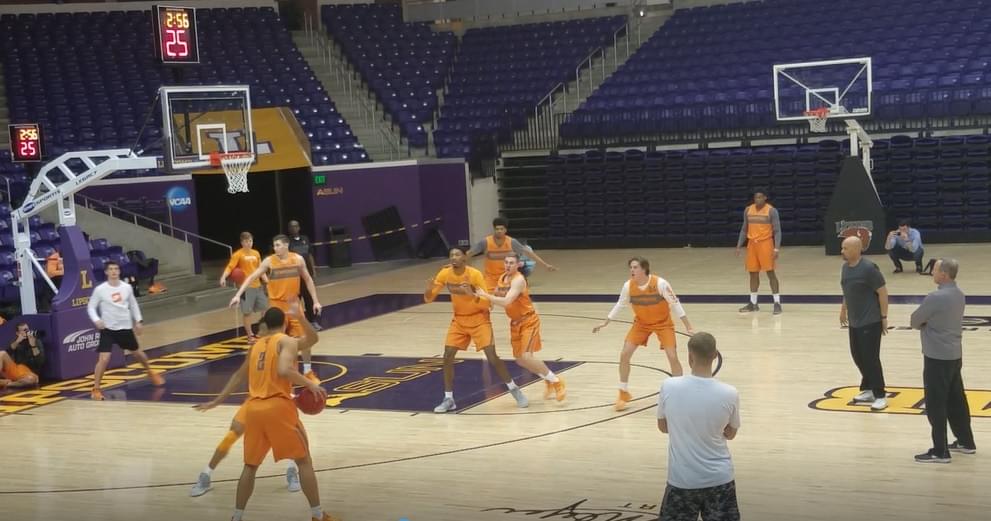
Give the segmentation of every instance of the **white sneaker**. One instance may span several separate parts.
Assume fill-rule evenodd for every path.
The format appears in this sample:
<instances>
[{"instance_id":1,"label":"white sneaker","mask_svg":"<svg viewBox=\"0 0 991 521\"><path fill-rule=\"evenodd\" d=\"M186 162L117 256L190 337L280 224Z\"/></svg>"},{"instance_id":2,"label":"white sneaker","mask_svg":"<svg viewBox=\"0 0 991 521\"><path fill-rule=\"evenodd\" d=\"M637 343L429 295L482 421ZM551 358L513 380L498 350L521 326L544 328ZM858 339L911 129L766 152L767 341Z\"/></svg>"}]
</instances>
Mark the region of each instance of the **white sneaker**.
<instances>
[{"instance_id":1,"label":"white sneaker","mask_svg":"<svg viewBox=\"0 0 991 521\"><path fill-rule=\"evenodd\" d=\"M528 400L524 394L523 394L521 389L517 387L517 388L511 390L511 394L515 399L519 408L524 408L528 407Z\"/></svg>"},{"instance_id":2,"label":"white sneaker","mask_svg":"<svg viewBox=\"0 0 991 521\"><path fill-rule=\"evenodd\" d=\"M286 473L287 484L287 488L289 492L299 492L301 489L301 485L299 477L299 473L298 468L294 467L288 467Z\"/></svg>"},{"instance_id":3,"label":"white sneaker","mask_svg":"<svg viewBox=\"0 0 991 521\"><path fill-rule=\"evenodd\" d=\"M211 476L205 472L201 472L198 477L197 483L194 484L190 492L190 497L197 497L206 493L212 489L211 482Z\"/></svg>"},{"instance_id":4,"label":"white sneaker","mask_svg":"<svg viewBox=\"0 0 991 521\"><path fill-rule=\"evenodd\" d=\"M874 400L870 408L875 411L885 410L888 406L887 398L882 397Z\"/></svg>"},{"instance_id":5,"label":"white sneaker","mask_svg":"<svg viewBox=\"0 0 991 521\"><path fill-rule=\"evenodd\" d=\"M434 410L435 413L445 413L456 409L456 405L454 399L445 397L441 404L438 405Z\"/></svg>"},{"instance_id":6,"label":"white sneaker","mask_svg":"<svg viewBox=\"0 0 991 521\"><path fill-rule=\"evenodd\" d=\"M866 390L861 392L853 398L853 402L874 402L875 398L871 390Z\"/></svg>"}]
</instances>

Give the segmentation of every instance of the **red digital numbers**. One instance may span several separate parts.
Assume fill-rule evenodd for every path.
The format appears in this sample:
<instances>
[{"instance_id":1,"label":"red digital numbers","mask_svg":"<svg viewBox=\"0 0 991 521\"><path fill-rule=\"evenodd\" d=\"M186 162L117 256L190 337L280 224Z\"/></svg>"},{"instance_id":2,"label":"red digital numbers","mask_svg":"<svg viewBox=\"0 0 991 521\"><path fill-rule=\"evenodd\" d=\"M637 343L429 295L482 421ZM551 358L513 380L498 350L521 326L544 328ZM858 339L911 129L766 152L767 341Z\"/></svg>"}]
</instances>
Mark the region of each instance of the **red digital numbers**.
<instances>
[{"instance_id":1,"label":"red digital numbers","mask_svg":"<svg viewBox=\"0 0 991 521\"><path fill-rule=\"evenodd\" d=\"M10 144L10 148L13 161L18 162L34 162L42 160L42 152L40 128L38 124L33 123L31 124L19 124L9 125Z\"/></svg>"},{"instance_id":2,"label":"red digital numbers","mask_svg":"<svg viewBox=\"0 0 991 521\"><path fill-rule=\"evenodd\" d=\"M155 6L154 11L155 17L156 51L164 63L199 63L196 32L195 9L183 7Z\"/></svg>"}]
</instances>

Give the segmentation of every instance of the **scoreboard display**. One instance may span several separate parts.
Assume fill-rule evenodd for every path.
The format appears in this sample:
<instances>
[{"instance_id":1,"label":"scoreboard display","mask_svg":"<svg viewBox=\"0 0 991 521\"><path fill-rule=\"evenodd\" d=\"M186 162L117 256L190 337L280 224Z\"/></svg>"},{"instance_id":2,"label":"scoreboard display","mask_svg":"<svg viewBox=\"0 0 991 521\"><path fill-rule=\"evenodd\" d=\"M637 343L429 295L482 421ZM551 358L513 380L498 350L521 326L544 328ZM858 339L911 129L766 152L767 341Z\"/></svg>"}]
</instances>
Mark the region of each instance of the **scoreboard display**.
<instances>
[{"instance_id":1,"label":"scoreboard display","mask_svg":"<svg viewBox=\"0 0 991 521\"><path fill-rule=\"evenodd\" d=\"M177 7L157 5L153 7L153 23L156 55L166 64L195 64L200 62L199 58L195 9L188 7Z\"/></svg>"},{"instance_id":2,"label":"scoreboard display","mask_svg":"<svg viewBox=\"0 0 991 521\"><path fill-rule=\"evenodd\" d=\"M10 150L13 162L37 162L42 160L42 148L40 126L36 123L29 123L25 124L13 124L9 125Z\"/></svg>"}]
</instances>

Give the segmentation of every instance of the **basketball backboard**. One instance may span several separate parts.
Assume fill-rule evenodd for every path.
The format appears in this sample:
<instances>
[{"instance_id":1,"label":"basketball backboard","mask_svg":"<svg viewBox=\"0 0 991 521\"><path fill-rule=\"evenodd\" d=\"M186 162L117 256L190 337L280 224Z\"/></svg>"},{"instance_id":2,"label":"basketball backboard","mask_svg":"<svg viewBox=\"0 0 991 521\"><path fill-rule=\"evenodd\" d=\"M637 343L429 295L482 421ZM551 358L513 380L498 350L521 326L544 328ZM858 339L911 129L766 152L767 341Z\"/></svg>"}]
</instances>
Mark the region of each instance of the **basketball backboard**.
<instances>
[{"instance_id":1,"label":"basketball backboard","mask_svg":"<svg viewBox=\"0 0 991 521\"><path fill-rule=\"evenodd\" d=\"M818 109L829 109L828 118L854 118L865 117L871 115L872 87L871 57L857 58L773 65L774 96L776 117L778 121L796 121L809 120L815 117L807 113Z\"/></svg>"},{"instance_id":2,"label":"basketball backboard","mask_svg":"<svg viewBox=\"0 0 991 521\"><path fill-rule=\"evenodd\" d=\"M221 85L216 86L162 87L160 93L163 118L163 159L168 170L175 171L211 168L211 153L247 152L255 155L255 141L251 119L250 87L237 85Z\"/></svg>"}]
</instances>

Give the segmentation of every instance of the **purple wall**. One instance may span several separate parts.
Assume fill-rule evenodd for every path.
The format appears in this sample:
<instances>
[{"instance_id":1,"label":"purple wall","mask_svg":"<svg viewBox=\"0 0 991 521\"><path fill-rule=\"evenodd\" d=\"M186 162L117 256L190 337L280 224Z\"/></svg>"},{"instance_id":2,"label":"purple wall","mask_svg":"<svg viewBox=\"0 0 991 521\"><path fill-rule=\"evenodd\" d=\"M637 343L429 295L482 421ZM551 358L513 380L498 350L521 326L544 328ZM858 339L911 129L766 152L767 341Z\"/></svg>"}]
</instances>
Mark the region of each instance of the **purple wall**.
<instances>
[{"instance_id":1,"label":"purple wall","mask_svg":"<svg viewBox=\"0 0 991 521\"><path fill-rule=\"evenodd\" d=\"M199 233L195 188L192 180L152 180L136 183L131 179L121 179L123 183L91 186L81 191L84 196L112 204L164 223L171 223L176 228L194 233ZM200 273L200 249L199 240L192 241L196 272ZM158 229L152 223L139 219L137 224L154 229ZM121 245L128 249L142 249L137 245ZM130 221L130 216L126 214L120 217ZM181 238L180 233L175 236Z\"/></svg>"},{"instance_id":2,"label":"purple wall","mask_svg":"<svg viewBox=\"0 0 991 521\"><path fill-rule=\"evenodd\" d=\"M352 262L366 262L375 260L368 240L356 240L365 233L361 217L393 206L397 207L412 246L416 248L423 236L423 220L441 217L441 230L452 245L469 240L468 197L464 162L394 166L370 166L366 168L332 171L315 171L314 176L326 175L326 184L313 186L314 218L312 239L316 242L328 241L327 226L345 227L354 241L351 245ZM324 266L328 263L327 246L316 246L317 263Z\"/></svg>"}]
</instances>

